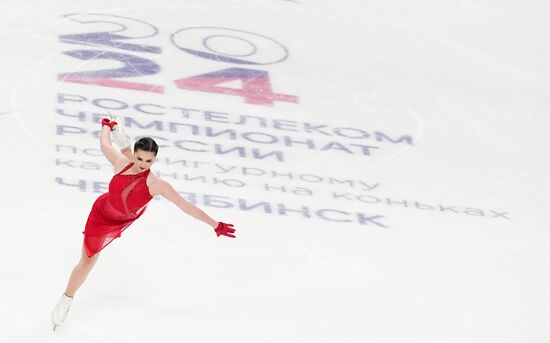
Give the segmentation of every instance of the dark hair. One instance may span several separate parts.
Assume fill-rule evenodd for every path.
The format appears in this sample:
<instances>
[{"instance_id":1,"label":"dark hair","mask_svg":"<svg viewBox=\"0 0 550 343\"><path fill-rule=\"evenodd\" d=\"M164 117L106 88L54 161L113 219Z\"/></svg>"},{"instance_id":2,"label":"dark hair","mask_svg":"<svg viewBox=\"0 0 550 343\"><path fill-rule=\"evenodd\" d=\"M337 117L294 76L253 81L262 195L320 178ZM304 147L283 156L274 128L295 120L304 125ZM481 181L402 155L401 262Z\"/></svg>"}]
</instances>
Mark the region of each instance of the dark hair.
<instances>
[{"instance_id":1,"label":"dark hair","mask_svg":"<svg viewBox=\"0 0 550 343\"><path fill-rule=\"evenodd\" d=\"M134 152L138 151L136 150L141 150L149 152L154 152L155 156L157 155L159 147L155 141L150 137L144 137L135 142L134 147Z\"/></svg>"}]
</instances>

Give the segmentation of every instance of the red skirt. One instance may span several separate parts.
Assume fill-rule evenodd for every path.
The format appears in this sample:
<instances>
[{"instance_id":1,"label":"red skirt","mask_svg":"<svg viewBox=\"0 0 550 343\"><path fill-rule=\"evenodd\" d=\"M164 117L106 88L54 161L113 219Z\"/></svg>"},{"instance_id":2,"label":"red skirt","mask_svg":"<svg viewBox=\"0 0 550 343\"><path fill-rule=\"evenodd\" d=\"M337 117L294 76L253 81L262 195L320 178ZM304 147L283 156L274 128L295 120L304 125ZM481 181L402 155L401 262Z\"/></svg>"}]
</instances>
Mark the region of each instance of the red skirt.
<instances>
[{"instance_id":1,"label":"red skirt","mask_svg":"<svg viewBox=\"0 0 550 343\"><path fill-rule=\"evenodd\" d=\"M146 205L132 215L125 213L114 208L109 200L109 193L105 193L97 198L93 205L83 232L84 236L84 244L87 255L91 257L109 244L115 239L121 236L122 232L137 219L142 215L146 208Z\"/></svg>"}]
</instances>

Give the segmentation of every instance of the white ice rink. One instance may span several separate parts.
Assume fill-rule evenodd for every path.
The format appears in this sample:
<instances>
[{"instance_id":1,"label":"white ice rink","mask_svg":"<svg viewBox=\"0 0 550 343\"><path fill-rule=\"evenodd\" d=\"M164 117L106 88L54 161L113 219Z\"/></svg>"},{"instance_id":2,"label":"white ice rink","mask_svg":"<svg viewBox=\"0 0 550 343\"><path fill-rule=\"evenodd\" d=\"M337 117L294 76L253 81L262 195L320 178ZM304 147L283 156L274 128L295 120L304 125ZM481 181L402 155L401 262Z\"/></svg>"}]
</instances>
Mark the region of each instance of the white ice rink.
<instances>
[{"instance_id":1,"label":"white ice rink","mask_svg":"<svg viewBox=\"0 0 550 343\"><path fill-rule=\"evenodd\" d=\"M61 1L1 0L0 5L0 342L47 342L330 343L550 343L550 155L547 137L550 127L550 51L547 1L265 0L167 0ZM117 115L131 138L153 136L162 147L152 170L216 220L235 224L237 239L218 238L209 226L187 215L165 199L152 200L145 214L103 251L89 277L75 297L67 321L53 333L49 316L80 256L84 225L94 200L104 191L114 171L99 150L99 116L108 112Z\"/></svg>"}]
</instances>

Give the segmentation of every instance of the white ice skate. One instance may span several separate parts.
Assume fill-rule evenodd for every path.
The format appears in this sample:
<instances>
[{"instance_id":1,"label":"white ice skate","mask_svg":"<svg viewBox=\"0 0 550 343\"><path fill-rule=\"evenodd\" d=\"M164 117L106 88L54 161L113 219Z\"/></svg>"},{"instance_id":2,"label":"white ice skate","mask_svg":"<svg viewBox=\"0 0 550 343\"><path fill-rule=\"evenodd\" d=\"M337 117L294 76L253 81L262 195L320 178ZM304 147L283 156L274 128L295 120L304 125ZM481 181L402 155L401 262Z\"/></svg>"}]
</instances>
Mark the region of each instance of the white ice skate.
<instances>
[{"instance_id":1,"label":"white ice skate","mask_svg":"<svg viewBox=\"0 0 550 343\"><path fill-rule=\"evenodd\" d=\"M65 320L70 309L72 302L73 298L67 296L63 294L57 303L51 315L51 320L53 324L53 330L55 330L57 326L60 326Z\"/></svg>"}]
</instances>

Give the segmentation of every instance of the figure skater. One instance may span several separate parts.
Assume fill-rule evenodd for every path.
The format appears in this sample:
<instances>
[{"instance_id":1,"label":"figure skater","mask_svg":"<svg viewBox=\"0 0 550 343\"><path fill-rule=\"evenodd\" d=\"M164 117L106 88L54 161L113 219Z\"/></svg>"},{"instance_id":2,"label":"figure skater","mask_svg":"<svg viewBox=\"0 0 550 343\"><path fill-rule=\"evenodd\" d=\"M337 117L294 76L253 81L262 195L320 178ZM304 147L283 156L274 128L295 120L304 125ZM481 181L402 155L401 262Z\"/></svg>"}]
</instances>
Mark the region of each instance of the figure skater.
<instances>
[{"instance_id":1,"label":"figure skater","mask_svg":"<svg viewBox=\"0 0 550 343\"><path fill-rule=\"evenodd\" d=\"M223 235L228 237L235 238L233 225L215 221L198 207L187 201L167 182L150 173L150 167L154 163L159 147L151 137L144 137L135 142L133 155L130 149L130 143L121 126L116 122L114 116L102 119L102 129L100 137L101 150L110 163L114 166L115 174L110 181L108 191L97 198L93 205L83 232L84 236L80 261L73 269L65 291L57 303L51 315L54 330L65 321L73 300L74 295L83 283L99 257L99 252L116 238L120 237L122 232L144 213L148 203L155 195L161 195L176 205L187 214L210 225L218 236ZM121 148L120 152L112 145L110 133L117 145Z\"/></svg>"}]
</instances>

